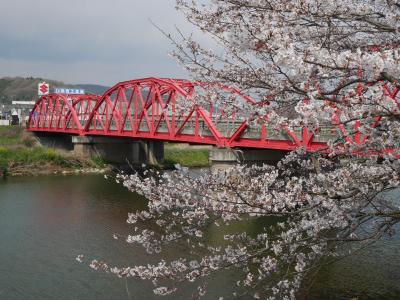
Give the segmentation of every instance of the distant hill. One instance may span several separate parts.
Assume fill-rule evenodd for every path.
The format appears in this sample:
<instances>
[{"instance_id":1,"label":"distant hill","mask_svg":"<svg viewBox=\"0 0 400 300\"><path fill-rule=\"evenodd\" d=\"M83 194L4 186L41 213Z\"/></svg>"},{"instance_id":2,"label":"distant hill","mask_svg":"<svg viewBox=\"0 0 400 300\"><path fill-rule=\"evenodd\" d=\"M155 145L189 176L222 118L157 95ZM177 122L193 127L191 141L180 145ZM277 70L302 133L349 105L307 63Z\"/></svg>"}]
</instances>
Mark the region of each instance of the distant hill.
<instances>
[{"instance_id":1,"label":"distant hill","mask_svg":"<svg viewBox=\"0 0 400 300\"><path fill-rule=\"evenodd\" d=\"M100 85L90 84L66 84L62 82L48 79L28 77L27 78L19 77L4 77L0 79L0 104L10 104L12 100L29 101L36 100L38 96L37 95L37 87L38 83L45 81L50 84L51 92L54 87L65 88L76 88L85 89L85 93L92 93L100 95L104 93L109 87Z\"/></svg>"}]
</instances>

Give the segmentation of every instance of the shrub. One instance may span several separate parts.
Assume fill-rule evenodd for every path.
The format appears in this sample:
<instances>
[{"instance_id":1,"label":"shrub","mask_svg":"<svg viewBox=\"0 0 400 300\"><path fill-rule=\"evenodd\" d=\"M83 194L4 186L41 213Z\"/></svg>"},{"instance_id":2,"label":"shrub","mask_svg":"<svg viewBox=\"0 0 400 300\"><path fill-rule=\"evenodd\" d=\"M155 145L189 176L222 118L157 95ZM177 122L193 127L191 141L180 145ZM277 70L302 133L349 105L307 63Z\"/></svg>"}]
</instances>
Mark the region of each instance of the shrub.
<instances>
[{"instance_id":1,"label":"shrub","mask_svg":"<svg viewBox=\"0 0 400 300\"><path fill-rule=\"evenodd\" d=\"M99 167L104 167L106 164L105 160L99 155L96 155L91 158L92 163L96 166Z\"/></svg>"},{"instance_id":2,"label":"shrub","mask_svg":"<svg viewBox=\"0 0 400 300\"><path fill-rule=\"evenodd\" d=\"M8 164L6 160L1 158L0 156L0 178L2 177L6 177L8 173Z\"/></svg>"}]
</instances>

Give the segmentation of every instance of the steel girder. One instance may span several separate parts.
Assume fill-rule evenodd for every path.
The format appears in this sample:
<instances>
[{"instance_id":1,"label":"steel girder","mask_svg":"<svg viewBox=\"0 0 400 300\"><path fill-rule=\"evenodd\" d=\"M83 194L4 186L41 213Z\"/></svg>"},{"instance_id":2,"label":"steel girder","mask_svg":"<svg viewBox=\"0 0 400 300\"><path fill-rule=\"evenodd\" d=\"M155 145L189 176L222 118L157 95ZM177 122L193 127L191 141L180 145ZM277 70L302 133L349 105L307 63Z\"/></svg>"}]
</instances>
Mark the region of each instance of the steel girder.
<instances>
[{"instance_id":1,"label":"steel girder","mask_svg":"<svg viewBox=\"0 0 400 300\"><path fill-rule=\"evenodd\" d=\"M345 136L347 142L362 145L368 137L362 135L358 130L362 121L355 121L350 129L340 123L340 110L336 108L332 118L332 125L328 128L320 128L312 132L305 127L293 128L283 125L278 130L271 130L265 123L256 129L250 128L246 119L239 116L240 108L227 109L218 104L224 99L213 99L198 101L197 95L206 94L211 88L220 91L217 97L230 97L237 102L241 101L247 105L269 105L265 103L257 102L237 89L217 83L193 82L178 79L152 78L148 78L121 82L106 91L102 96L53 94L41 97L34 107L30 115L28 130L64 133L83 135L93 135L128 138L215 145L219 147L234 147L272 149L290 151L300 147L312 152L326 148L328 139ZM382 84L385 95L400 108L398 98L399 88ZM376 116L372 128L379 124L380 118ZM268 115L264 118L268 123Z\"/></svg>"}]
</instances>

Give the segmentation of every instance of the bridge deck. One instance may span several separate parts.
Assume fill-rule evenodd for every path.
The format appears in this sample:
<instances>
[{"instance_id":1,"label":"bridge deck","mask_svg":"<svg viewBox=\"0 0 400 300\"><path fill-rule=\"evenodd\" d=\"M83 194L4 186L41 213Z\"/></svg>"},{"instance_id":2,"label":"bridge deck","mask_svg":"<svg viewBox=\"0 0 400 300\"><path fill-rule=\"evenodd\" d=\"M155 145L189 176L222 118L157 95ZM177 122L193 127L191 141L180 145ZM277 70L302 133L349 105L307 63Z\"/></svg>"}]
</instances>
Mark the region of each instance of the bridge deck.
<instances>
[{"instance_id":1,"label":"bridge deck","mask_svg":"<svg viewBox=\"0 0 400 300\"><path fill-rule=\"evenodd\" d=\"M315 151L326 148L328 141L340 139L362 145L368 137L361 134L358 130L361 121L355 121L345 126L339 123L339 111L331 118L338 121L321 127L313 132L304 127L290 128L283 126L275 130L268 124L264 124L256 128L248 126L246 120L239 118L237 111L230 109L230 113L220 107L214 105L215 101L204 102L200 103L194 100L196 93L205 94L209 88L217 88L226 96L251 106L261 105L236 89L222 85L171 79L148 78L118 83L107 91L102 96L88 95L51 94L40 98L30 114L28 130L34 132L51 132L87 136L106 136L139 139L150 139L162 141L195 143L215 145L221 147L238 147L286 150L293 150L299 147L305 147L307 151ZM398 89L389 95L396 101ZM371 126L377 126L380 120L376 120Z\"/></svg>"}]
</instances>

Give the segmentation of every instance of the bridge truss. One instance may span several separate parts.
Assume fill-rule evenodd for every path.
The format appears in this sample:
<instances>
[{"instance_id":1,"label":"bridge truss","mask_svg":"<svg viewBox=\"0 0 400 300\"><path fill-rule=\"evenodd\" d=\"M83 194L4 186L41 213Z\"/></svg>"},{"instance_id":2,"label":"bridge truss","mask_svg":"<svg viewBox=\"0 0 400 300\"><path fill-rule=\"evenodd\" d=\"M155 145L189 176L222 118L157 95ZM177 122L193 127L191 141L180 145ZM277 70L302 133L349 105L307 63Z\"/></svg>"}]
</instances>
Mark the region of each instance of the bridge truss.
<instances>
[{"instance_id":1,"label":"bridge truss","mask_svg":"<svg viewBox=\"0 0 400 300\"><path fill-rule=\"evenodd\" d=\"M219 99L212 99L208 102L198 101L196 96L212 88L217 88L220 92L219 96L241 101L247 105L261 105L250 97L243 94L239 90L219 84L214 84L173 79L150 78L121 82L106 91L102 96L88 95L51 94L40 98L32 110L28 123L28 130L34 132L45 132L62 133L85 136L105 136L127 138L214 145L220 147L230 147L273 149L287 151L302 147L311 152L325 148L328 140L336 138L341 135L346 137L347 142L362 144L367 138L358 131L362 121L356 121L350 129L340 123L340 111L336 111L332 118L332 125L312 132L305 127L301 128L291 129L287 126L282 126L280 131L269 130L267 123L255 128L249 127L247 120L239 115L238 111L221 107ZM399 105L398 96L400 88L391 89L384 85L385 93ZM381 119L377 118L372 126L376 126ZM348 133L353 130L352 138Z\"/></svg>"}]
</instances>

